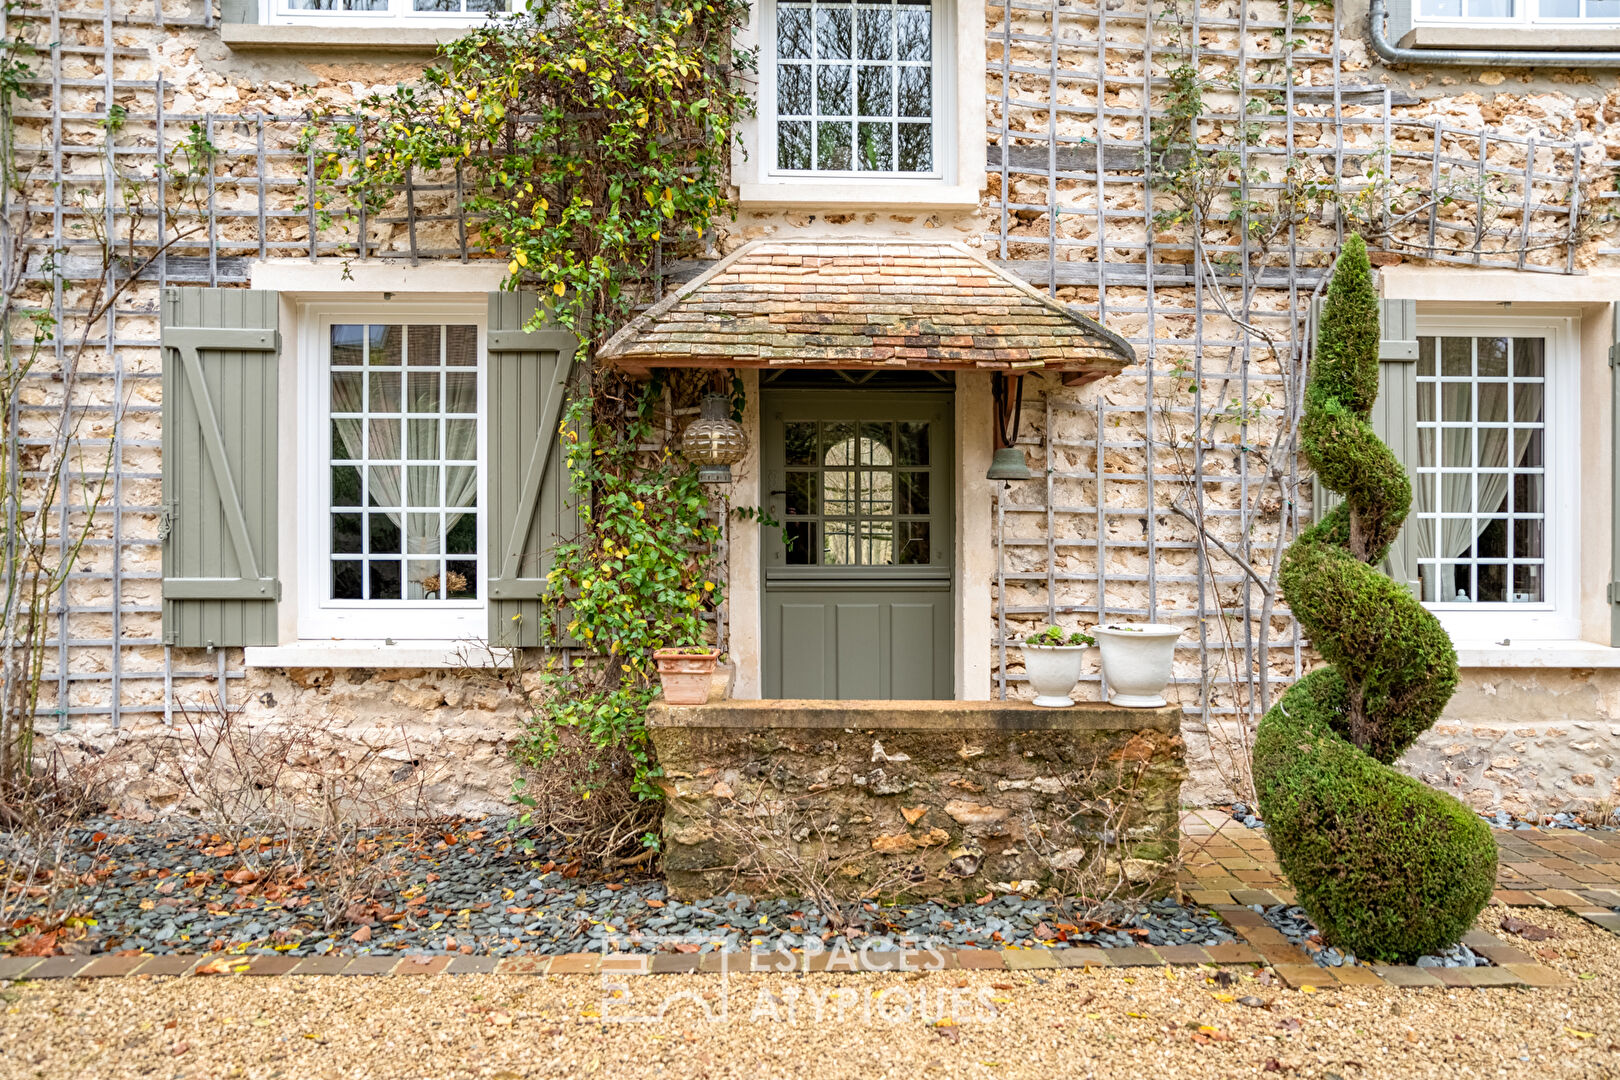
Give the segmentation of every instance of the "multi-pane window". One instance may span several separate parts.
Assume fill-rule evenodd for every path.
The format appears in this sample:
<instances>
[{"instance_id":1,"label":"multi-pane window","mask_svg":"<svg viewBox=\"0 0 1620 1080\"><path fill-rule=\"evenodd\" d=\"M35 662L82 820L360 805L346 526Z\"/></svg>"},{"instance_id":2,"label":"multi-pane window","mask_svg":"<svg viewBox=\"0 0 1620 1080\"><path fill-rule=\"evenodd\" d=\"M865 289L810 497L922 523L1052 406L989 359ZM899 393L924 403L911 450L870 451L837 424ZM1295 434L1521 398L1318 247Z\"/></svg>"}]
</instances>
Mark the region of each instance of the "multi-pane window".
<instances>
[{"instance_id":1,"label":"multi-pane window","mask_svg":"<svg viewBox=\"0 0 1620 1080\"><path fill-rule=\"evenodd\" d=\"M930 510L934 479L930 451L930 424L924 421L792 421L785 424L786 499L784 524L788 565L857 566L928 565L931 560Z\"/></svg>"},{"instance_id":2,"label":"multi-pane window","mask_svg":"<svg viewBox=\"0 0 1620 1080\"><path fill-rule=\"evenodd\" d=\"M1547 339L1541 336L1420 336L1417 372L1419 463L1415 472L1413 509L1406 528L1415 529L1423 601L1431 603L1542 604L1549 602Z\"/></svg>"},{"instance_id":3,"label":"multi-pane window","mask_svg":"<svg viewBox=\"0 0 1620 1080\"><path fill-rule=\"evenodd\" d=\"M774 78L775 167L782 172L914 174L933 174L939 154L935 134L935 12L930 0L781 0L775 5Z\"/></svg>"},{"instance_id":4,"label":"multi-pane window","mask_svg":"<svg viewBox=\"0 0 1620 1080\"><path fill-rule=\"evenodd\" d=\"M1573 20L1604 21L1611 22L1620 21L1620 0L1417 0L1416 13L1417 20L1487 20L1537 23Z\"/></svg>"},{"instance_id":5,"label":"multi-pane window","mask_svg":"<svg viewBox=\"0 0 1620 1080\"><path fill-rule=\"evenodd\" d=\"M271 14L275 20L288 22L338 20L348 17L368 24L376 22L421 22L472 21L487 15L504 13L509 10L509 0L272 0Z\"/></svg>"},{"instance_id":6,"label":"multi-pane window","mask_svg":"<svg viewBox=\"0 0 1620 1080\"><path fill-rule=\"evenodd\" d=\"M329 416L328 599L332 601L475 601L480 598L479 539L479 392L478 327L471 325L396 322L392 323L340 323L329 326L327 403Z\"/></svg>"}]
</instances>

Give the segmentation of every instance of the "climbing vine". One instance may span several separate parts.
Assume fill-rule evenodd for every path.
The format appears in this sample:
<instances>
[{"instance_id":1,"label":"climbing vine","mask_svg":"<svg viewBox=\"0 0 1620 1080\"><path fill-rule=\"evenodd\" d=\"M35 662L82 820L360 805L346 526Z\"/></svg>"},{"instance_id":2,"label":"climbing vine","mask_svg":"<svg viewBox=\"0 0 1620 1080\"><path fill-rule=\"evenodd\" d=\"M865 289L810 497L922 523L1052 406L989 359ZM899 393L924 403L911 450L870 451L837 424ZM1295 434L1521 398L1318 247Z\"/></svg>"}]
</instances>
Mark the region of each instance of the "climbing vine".
<instances>
[{"instance_id":1,"label":"climbing vine","mask_svg":"<svg viewBox=\"0 0 1620 1080\"><path fill-rule=\"evenodd\" d=\"M621 411L592 410L589 398L576 399L563 423L574 498L592 500L592 526L584 535L559 545L548 580L547 603L555 611L553 653L542 674L544 703L538 721L516 748L519 762L537 766L558 750L564 731L575 730L596 750L623 753L629 762L631 791L643 798L656 798L658 769L648 748L644 711L655 695L654 649L703 642L705 635L704 613L718 606L724 594L716 575L714 546L721 533L694 469L668 449L646 450L658 438L658 405L665 389L657 380L633 391ZM590 655L562 660L562 648L578 645ZM594 789L600 778L582 776L577 783L583 793Z\"/></svg>"},{"instance_id":2,"label":"climbing vine","mask_svg":"<svg viewBox=\"0 0 1620 1080\"><path fill-rule=\"evenodd\" d=\"M104 155L105 173L64 182L55 197L68 212L60 234L51 227L51 199L39 198L38 144L19 146L15 124L20 105L34 98L41 76L63 60L50 36L49 5L6 0L0 13L0 437L0 519L5 525L0 547L0 823L16 823L14 804L24 803L34 763L33 734L46 674L47 643L60 612L52 610L101 521L98 515L111 493L116 429L121 422L122 401L99 405L79 387L104 341L112 338L119 302L177 246L201 234L217 152L197 122L173 143L160 146L149 172L131 164L126 107L111 101L95 124L101 132L83 152Z\"/></svg>"},{"instance_id":3,"label":"climbing vine","mask_svg":"<svg viewBox=\"0 0 1620 1080\"><path fill-rule=\"evenodd\" d=\"M586 800L615 777L643 800L659 795L645 728L645 709L655 695L653 649L703 641L706 614L722 600L713 551L721 532L693 468L663 445L661 382L638 388L590 365L596 349L654 290L661 257L703 255L713 220L727 212L728 167L738 123L752 106L740 76L752 68L752 57L732 43L749 10L741 0L534 0L523 13L492 20L444 47L418 82L366 98L351 115L314 107L302 141L316 179L308 208L321 228L367 229L388 207L420 210L430 191L453 191L483 255L506 263L506 288L534 289L546 302L531 328L548 319L577 333L589 391L572 402L563 424L574 499L590 509L588 528L555 549L546 602L556 616L530 728L515 749L519 765L541 767L571 738L588 746L587 774L569 780ZM536 798L519 778L516 798L532 808Z\"/></svg>"},{"instance_id":4,"label":"climbing vine","mask_svg":"<svg viewBox=\"0 0 1620 1080\"><path fill-rule=\"evenodd\" d=\"M507 262L507 287L534 287L547 299L549 317L582 335L588 351L629 315L660 254L700 246L715 216L724 212L729 158L739 122L752 106L738 76L753 68L752 55L733 48L733 33L748 16L741 0L534 0L524 12L488 21L446 46L418 82L366 97L352 113L337 114L316 102L301 142L315 173L312 208L320 227L351 227L391 206L429 197L414 188L454 192L485 255Z\"/></svg>"}]
</instances>

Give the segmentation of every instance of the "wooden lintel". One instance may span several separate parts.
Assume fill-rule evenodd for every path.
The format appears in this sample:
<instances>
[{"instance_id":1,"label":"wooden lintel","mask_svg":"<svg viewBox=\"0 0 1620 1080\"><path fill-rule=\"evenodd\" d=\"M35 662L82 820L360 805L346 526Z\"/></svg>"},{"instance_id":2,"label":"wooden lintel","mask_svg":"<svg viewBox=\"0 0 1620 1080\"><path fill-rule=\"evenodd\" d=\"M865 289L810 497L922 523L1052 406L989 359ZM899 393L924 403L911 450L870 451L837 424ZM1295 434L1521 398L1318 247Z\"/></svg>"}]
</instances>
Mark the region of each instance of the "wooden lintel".
<instances>
[{"instance_id":1,"label":"wooden lintel","mask_svg":"<svg viewBox=\"0 0 1620 1080\"><path fill-rule=\"evenodd\" d=\"M1092 369L1088 370L1074 370L1062 372L1061 381L1064 386L1074 388L1083 387L1101 379L1110 374L1117 374L1117 371L1099 370Z\"/></svg>"},{"instance_id":2,"label":"wooden lintel","mask_svg":"<svg viewBox=\"0 0 1620 1080\"><path fill-rule=\"evenodd\" d=\"M694 356L654 356L638 355L614 357L606 363L634 379L650 378L653 369L726 369L749 370L848 371L998 371L1008 375L1049 374L1059 375L1065 386L1083 386L1119 371L1118 367L1065 368L1057 365L1028 367L994 366L974 362L926 361L913 363L801 361L797 362L775 362L753 358L733 358Z\"/></svg>"}]
</instances>

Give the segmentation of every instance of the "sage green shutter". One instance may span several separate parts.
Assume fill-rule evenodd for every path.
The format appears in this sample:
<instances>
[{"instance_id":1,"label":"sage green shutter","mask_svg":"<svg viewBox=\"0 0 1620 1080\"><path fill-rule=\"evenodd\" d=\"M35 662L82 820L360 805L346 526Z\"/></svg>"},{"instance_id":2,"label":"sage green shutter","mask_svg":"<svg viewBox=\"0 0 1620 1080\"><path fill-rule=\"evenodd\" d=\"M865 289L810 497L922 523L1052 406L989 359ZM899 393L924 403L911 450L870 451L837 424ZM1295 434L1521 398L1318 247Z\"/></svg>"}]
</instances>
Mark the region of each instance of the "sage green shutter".
<instances>
[{"instance_id":1,"label":"sage green shutter","mask_svg":"<svg viewBox=\"0 0 1620 1080\"><path fill-rule=\"evenodd\" d=\"M166 644L189 647L277 645L277 528L277 407L279 387L278 293L268 291L206 288L167 288L162 297L162 490L163 636Z\"/></svg>"},{"instance_id":2,"label":"sage green shutter","mask_svg":"<svg viewBox=\"0 0 1620 1080\"><path fill-rule=\"evenodd\" d=\"M1418 458L1416 366L1418 355L1415 300L1381 300L1379 391L1370 420L1377 435L1387 444L1412 479L1415 493ZM1420 595L1415 529L1403 528L1389 549L1382 567L1388 576L1407 585L1414 595ZM1313 502L1318 519L1338 504L1340 498L1313 479Z\"/></svg>"},{"instance_id":3,"label":"sage green shutter","mask_svg":"<svg viewBox=\"0 0 1620 1080\"><path fill-rule=\"evenodd\" d=\"M526 333L522 327L541 305L534 294L499 292L489 294L487 358L488 440L488 599L490 644L501 646L536 647L545 643L543 598L553 546L559 538L572 538L579 530L577 507L573 506L559 425L564 412L578 341L569 331L552 327Z\"/></svg>"},{"instance_id":4,"label":"sage green shutter","mask_svg":"<svg viewBox=\"0 0 1620 1080\"><path fill-rule=\"evenodd\" d=\"M1606 591L1611 614L1610 645L1620 647L1620 302L1612 305L1612 343L1608 353L1611 370L1611 411L1610 426L1611 450L1611 579Z\"/></svg>"}]
</instances>

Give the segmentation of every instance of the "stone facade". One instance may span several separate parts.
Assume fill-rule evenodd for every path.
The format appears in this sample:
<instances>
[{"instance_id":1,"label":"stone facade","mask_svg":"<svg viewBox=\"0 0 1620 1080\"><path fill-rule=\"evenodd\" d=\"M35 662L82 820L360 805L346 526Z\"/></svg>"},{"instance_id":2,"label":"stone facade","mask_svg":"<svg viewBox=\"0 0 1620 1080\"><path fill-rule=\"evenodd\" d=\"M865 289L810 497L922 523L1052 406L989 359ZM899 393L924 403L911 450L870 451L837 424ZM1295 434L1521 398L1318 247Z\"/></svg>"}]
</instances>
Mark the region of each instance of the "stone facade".
<instances>
[{"instance_id":1,"label":"stone facade","mask_svg":"<svg viewBox=\"0 0 1620 1080\"><path fill-rule=\"evenodd\" d=\"M1242 29L1228 3L1176 4L1152 31L1140 16L1165 4L1112 4L1108 23L1076 10L1062 16L1064 79L1049 80L1048 16L1030 4L1013 10L987 6L986 101L1017 165L991 162L979 209L788 210L750 205L716 226L714 256L769 239L923 238L931 245L962 244L1026 275L1136 344L1140 363L1083 390L1031 379L1022 442L1034 467L1102 474L1010 488L1005 537L1062 541L1052 566L1032 547L1004 546L1008 602L1029 612L1009 619L1009 631L1033 629L1046 607L1083 626L1087 610L1139 610L1184 623L1203 646L1183 651L1176 665L1197 802L1243 790L1243 758L1262 668L1281 686L1310 666L1281 609L1263 612L1241 570L1174 509L1192 502L1210 511L1216 537L1265 577L1308 496L1258 482L1281 435L1276 407L1297 367L1296 328L1339 223L1318 206L1273 239L1262 266L1274 276L1221 291L1201 281L1185 224L1163 219L1140 169L1114 169L1105 185L1085 165L1152 139L1142 117L1166 101L1141 72L1141 39L1155 33L1161 57L1197 38L1212 110L1232 115L1261 100L1229 88L1290 79L1291 125L1265 128L1274 174L1285 159L1339 146L1366 153L1384 145L1390 118L1400 150L1422 155L1424 125L1459 159L1470 159L1480 131L1543 139L1537 171L1567 177L1570 142L1581 141L1590 199L1574 199L1568 182L1538 197L1526 222L1512 205L1500 210L1511 231L1560 229L1573 202L1600 209L1568 230L1572 252L1555 242L1525 252L1532 267L1615 272L1615 223L1594 199L1613 184L1605 162L1620 155L1620 82L1615 73L1381 68L1362 40L1363 2L1341 5L1339 34L1326 22L1299 29L1293 58L1270 26ZM113 143L131 176L155 176L150 146L172 151L197 122L220 150L207 202L217 211L206 237L172 250L164 272L169 283L245 286L258 259L307 256L318 243L320 263L421 260L424 289L432 290L432 260L455 256L460 240L449 193L418 191L414 226L398 213L374 215L363 230L311 236L301 211L306 160L297 148L310 95L334 112L419 73L428 58L394 51L232 51L196 0L140 1L63 0L34 36L71 50L38 61L40 95L17 112L18 152L30 201L75 221L116 200L92 194ZM116 436L117 506L96 517L47 659L40 736L88 754L172 740L175 712L221 694L256 723L304 727L337 754L402 734L434 764L433 808L469 813L503 806L511 772L503 751L522 707L461 671L246 670L240 649L221 656L161 645L158 275L130 286L111 318L117 349L90 345L73 386L87 442ZM1470 669L1444 721L1407 758L1409 769L1480 806L1533 811L1611 805L1616 796L1620 674L1574 669ZM21 402L24 435L46 437L64 387L49 349ZM1386 263L1424 263L1420 233L1429 220L1466 226L1465 209L1457 203L1407 221L1379 256ZM132 766L124 784L133 805L170 810L181 796ZM74 248L63 303L82 304L101 274ZM1042 513L1052 504L1141 508L1113 516ZM1505 174L1522 163L1507 143L1492 147L1489 166ZM1048 127L1062 141L1061 177L1045 174ZM1204 242L1231 246L1241 227L1206 224ZM1429 185L1428 165L1397 162L1405 184ZM1185 423L1218 390L1219 423ZM121 129L105 123L109 85L125 115ZM1207 121L1200 139L1230 137L1230 121ZM1259 19L1280 19L1281 4L1243 7ZM1243 327L1263 322L1275 330L1272 347ZM1117 276L1099 284L1094 264L1111 263ZM963 632L993 637L1001 628L981 623ZM1244 642L1275 642L1265 658ZM65 113L55 144L50 111ZM68 316L64 337L86 332Z\"/></svg>"},{"instance_id":2,"label":"stone facade","mask_svg":"<svg viewBox=\"0 0 1620 1080\"><path fill-rule=\"evenodd\" d=\"M811 895L822 889L845 898L871 895L965 899L996 889L1041 887L1058 880L1085 893L1106 895L1116 886L1139 892L1170 887L1165 868L1178 850L1180 787L1186 772L1178 709L1134 710L1102 705L1061 710L995 703L861 702L727 702L694 707L654 706L648 726L664 772L663 868L674 896L700 899L740 886L751 892Z\"/></svg>"}]
</instances>

